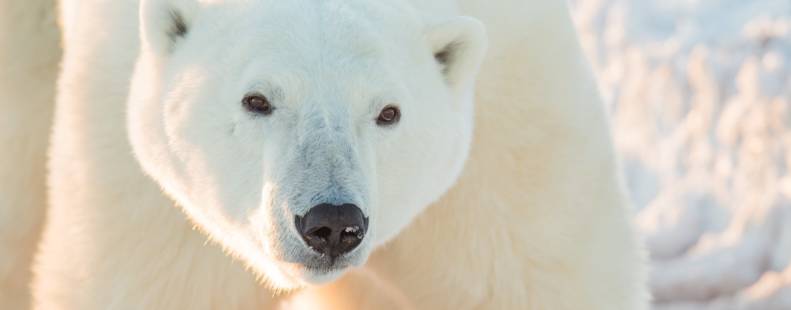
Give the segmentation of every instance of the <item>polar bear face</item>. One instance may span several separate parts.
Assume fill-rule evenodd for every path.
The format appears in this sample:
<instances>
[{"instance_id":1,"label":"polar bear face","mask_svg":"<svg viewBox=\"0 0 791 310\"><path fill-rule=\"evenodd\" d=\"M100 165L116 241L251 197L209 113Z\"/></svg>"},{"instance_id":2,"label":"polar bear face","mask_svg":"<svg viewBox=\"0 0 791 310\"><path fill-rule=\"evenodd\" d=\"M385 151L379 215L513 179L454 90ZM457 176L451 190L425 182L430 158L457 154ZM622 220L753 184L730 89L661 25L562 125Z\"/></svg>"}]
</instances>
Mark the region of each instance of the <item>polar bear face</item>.
<instances>
[{"instance_id":1,"label":"polar bear face","mask_svg":"<svg viewBox=\"0 0 791 310\"><path fill-rule=\"evenodd\" d=\"M131 89L128 126L133 150L142 167L182 208L192 221L232 254L242 259L277 287L285 289L334 280L348 267L362 265L373 248L392 238L455 182L467 156L472 130L472 93L474 78L485 51L485 36L480 23L464 16L428 22L411 9L396 3L363 0L325 1L241 1L143 0L141 11L142 46Z\"/></svg>"}]
</instances>

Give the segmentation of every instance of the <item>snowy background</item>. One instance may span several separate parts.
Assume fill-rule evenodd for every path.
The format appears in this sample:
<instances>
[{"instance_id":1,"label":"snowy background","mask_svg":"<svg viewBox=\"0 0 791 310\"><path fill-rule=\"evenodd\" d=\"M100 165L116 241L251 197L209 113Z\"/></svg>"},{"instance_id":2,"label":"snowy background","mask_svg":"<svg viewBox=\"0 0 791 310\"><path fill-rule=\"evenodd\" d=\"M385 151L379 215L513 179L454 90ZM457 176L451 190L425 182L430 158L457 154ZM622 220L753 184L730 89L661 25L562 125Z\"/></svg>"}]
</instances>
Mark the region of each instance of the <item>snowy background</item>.
<instances>
[{"instance_id":1,"label":"snowy background","mask_svg":"<svg viewBox=\"0 0 791 310\"><path fill-rule=\"evenodd\" d=\"M569 0L584 46L598 76L610 109L618 151L621 155L631 198L638 211L636 221L646 240L652 259L651 285L657 310L682 309L728 310L732 309L791 310L791 128L791 0Z\"/></svg>"}]
</instances>

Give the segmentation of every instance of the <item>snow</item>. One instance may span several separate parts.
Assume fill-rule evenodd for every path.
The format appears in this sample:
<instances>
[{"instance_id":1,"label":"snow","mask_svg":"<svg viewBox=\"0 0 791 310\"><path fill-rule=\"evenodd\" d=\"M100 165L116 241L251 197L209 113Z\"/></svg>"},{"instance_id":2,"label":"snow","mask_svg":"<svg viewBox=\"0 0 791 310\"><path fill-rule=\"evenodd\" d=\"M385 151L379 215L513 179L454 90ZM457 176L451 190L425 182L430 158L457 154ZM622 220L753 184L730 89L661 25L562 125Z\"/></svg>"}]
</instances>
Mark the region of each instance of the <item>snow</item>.
<instances>
[{"instance_id":1,"label":"snow","mask_svg":"<svg viewBox=\"0 0 791 310\"><path fill-rule=\"evenodd\" d=\"M569 0L584 47L600 80L602 91L609 105L616 145L622 160L630 196L637 212L635 221L645 240L652 259L651 285L657 310L791 309L791 127L791 0Z\"/></svg>"}]
</instances>

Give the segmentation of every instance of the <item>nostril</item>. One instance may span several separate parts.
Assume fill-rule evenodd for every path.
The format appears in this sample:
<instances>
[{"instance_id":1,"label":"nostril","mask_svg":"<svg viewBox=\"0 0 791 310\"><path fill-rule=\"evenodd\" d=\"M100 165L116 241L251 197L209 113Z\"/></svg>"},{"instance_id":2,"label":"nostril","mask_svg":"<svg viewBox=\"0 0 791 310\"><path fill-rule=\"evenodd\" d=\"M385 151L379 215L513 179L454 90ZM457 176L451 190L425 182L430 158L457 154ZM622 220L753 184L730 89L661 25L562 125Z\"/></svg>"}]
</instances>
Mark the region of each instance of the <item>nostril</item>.
<instances>
[{"instance_id":1,"label":"nostril","mask_svg":"<svg viewBox=\"0 0 791 310\"><path fill-rule=\"evenodd\" d=\"M313 238L319 238L325 240L329 239L331 235L332 231L329 227L319 227L311 230L306 233L306 237Z\"/></svg>"},{"instance_id":2,"label":"nostril","mask_svg":"<svg viewBox=\"0 0 791 310\"><path fill-rule=\"evenodd\" d=\"M351 226L345 228L341 233L340 239L342 243L349 245L354 244L359 242L363 239L364 235L364 231L358 226Z\"/></svg>"},{"instance_id":3,"label":"nostril","mask_svg":"<svg viewBox=\"0 0 791 310\"><path fill-rule=\"evenodd\" d=\"M325 204L321 204L310 209L303 217L295 216L295 224L298 231L308 246L317 252L323 254L327 254L332 257L336 257L349 252L358 246L363 240L368 227L368 220L357 206L352 204L337 205Z\"/></svg>"}]
</instances>

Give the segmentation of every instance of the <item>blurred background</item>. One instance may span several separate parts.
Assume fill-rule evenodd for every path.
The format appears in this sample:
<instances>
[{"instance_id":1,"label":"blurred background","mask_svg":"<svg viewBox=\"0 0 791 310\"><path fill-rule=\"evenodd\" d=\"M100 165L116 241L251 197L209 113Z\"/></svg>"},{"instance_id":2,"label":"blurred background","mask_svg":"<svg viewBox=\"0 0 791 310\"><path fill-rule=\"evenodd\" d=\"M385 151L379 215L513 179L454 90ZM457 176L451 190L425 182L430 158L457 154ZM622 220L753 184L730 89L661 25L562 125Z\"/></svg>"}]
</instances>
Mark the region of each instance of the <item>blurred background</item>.
<instances>
[{"instance_id":1,"label":"blurred background","mask_svg":"<svg viewBox=\"0 0 791 310\"><path fill-rule=\"evenodd\" d=\"M611 114L617 148L621 157L630 197L636 209L636 225L643 234L652 260L651 285L655 298L655 309L743 309L772 310L791 309L791 133L791 0L569 0L583 45L597 75Z\"/></svg>"}]
</instances>

